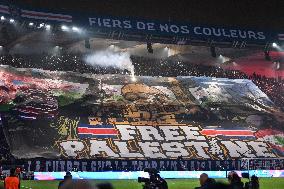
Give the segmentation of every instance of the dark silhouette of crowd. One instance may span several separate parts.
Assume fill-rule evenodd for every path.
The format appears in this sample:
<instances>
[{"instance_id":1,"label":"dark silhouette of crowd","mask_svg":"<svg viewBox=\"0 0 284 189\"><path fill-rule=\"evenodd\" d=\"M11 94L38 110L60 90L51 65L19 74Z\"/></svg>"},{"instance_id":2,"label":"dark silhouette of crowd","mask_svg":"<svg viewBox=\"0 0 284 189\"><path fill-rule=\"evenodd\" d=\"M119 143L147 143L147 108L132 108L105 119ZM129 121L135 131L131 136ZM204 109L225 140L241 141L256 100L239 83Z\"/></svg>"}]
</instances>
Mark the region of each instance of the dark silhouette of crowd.
<instances>
[{"instance_id":1,"label":"dark silhouette of crowd","mask_svg":"<svg viewBox=\"0 0 284 189\"><path fill-rule=\"evenodd\" d=\"M247 173L242 174L243 178L247 178L249 179L247 183L242 182L241 177L234 171L232 171L228 173L228 184L217 182L216 183L215 179L209 177L208 174L204 173L201 174L199 179L200 183L200 186L195 188L196 189L215 189L219 188L234 189L259 189L259 182L258 177L254 175L249 178L249 174Z\"/></svg>"},{"instance_id":2,"label":"dark silhouette of crowd","mask_svg":"<svg viewBox=\"0 0 284 189\"><path fill-rule=\"evenodd\" d=\"M8 144L7 144L5 136L3 132L2 128L0 128L0 145L1 143L0 148L0 166L2 161L10 160L11 158L11 156Z\"/></svg>"},{"instance_id":3,"label":"dark silhouette of crowd","mask_svg":"<svg viewBox=\"0 0 284 189\"><path fill-rule=\"evenodd\" d=\"M202 173L199 178L200 186L199 186L194 189L248 189L259 189L259 185L258 178L254 174L249 181L244 184L241 179L241 177L235 172L233 171L228 173L228 183L219 182L214 179L209 177L207 173ZM67 171L68 178L66 175L64 178L59 184L58 189L78 189L83 187L86 188L93 189L91 188L98 189L112 189L114 188L111 183L106 182L100 183L95 186L91 186L87 181L73 180L72 179L72 175L68 172ZM152 187L145 187L145 186L142 188L149 189L154 188ZM154 187L160 189L165 188L163 187Z\"/></svg>"}]
</instances>

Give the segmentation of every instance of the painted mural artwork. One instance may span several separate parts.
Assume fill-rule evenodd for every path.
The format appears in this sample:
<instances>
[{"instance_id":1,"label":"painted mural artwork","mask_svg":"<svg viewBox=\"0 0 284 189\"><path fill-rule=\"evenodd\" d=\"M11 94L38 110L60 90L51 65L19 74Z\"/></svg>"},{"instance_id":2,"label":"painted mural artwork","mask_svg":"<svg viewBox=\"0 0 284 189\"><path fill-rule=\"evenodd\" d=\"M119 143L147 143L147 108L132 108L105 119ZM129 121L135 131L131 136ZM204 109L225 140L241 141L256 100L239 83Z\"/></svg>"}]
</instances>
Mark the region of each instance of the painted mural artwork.
<instances>
[{"instance_id":1,"label":"painted mural artwork","mask_svg":"<svg viewBox=\"0 0 284 189\"><path fill-rule=\"evenodd\" d=\"M62 157L73 159L88 159L98 157L103 157L111 159L175 159L180 156L186 159L211 159L216 160L242 158L263 158L284 157L284 113L255 85L250 80L202 77L155 77L137 76L135 82L131 75L102 75L82 74L71 72L54 72L36 69L19 69L7 66L0 66L0 106L2 126L8 144L13 155L17 158L33 158L38 157L53 158Z\"/></svg>"}]
</instances>

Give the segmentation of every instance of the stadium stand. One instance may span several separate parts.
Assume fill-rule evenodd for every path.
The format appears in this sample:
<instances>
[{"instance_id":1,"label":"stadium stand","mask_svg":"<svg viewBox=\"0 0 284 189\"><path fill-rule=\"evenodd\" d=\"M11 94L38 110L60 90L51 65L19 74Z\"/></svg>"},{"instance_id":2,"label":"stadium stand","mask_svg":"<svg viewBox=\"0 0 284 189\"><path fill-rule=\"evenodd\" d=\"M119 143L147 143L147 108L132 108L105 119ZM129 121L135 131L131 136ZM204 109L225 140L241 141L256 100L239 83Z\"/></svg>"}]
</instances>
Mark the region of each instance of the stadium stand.
<instances>
[{"instance_id":1,"label":"stadium stand","mask_svg":"<svg viewBox=\"0 0 284 189\"><path fill-rule=\"evenodd\" d=\"M283 107L284 99L283 93L284 80L272 78L268 78L255 74L249 76L238 70L225 70L219 67L200 65L193 65L183 61L177 61L158 59L152 59L143 57L133 56L131 58L135 68L136 75L145 76L161 76L165 77L186 76L191 76L215 78L244 79L248 79L252 81L279 107ZM82 54L53 56L45 54L39 55L6 55L0 57L0 64L12 66L18 68L35 68L54 71L70 71L83 73L102 74L129 74L128 71L112 68L106 68L91 66L84 63ZM1 138L2 142L1 151L2 163L6 160L11 160L12 155L11 154L3 132L1 132ZM274 162L277 160L268 160L263 164L269 164L271 169L282 169L281 163L284 160L278 160L281 162ZM260 166L259 163L253 163L256 161L250 161L250 169L254 168L261 169L268 168L265 166ZM118 110L115 114L115 109L112 109L109 113L108 109L105 113L117 117L121 116ZM261 137L265 137L268 133L273 131L267 130L257 134ZM130 170L134 168L124 166L116 168L118 170ZM107 166L97 170L104 171L114 169L111 167ZM26 111L24 107L18 107L18 111ZM219 169L224 169L225 165L221 165ZM155 93L160 93L157 91L152 91ZM125 89L125 91L134 89ZM47 96L43 98L52 98ZM183 167L182 163L179 167ZM202 167L197 169L202 170ZM47 114L52 116L53 114ZM26 116L28 114L22 114ZM281 137L281 132L279 136ZM280 152L281 154L281 147Z\"/></svg>"},{"instance_id":2,"label":"stadium stand","mask_svg":"<svg viewBox=\"0 0 284 189\"><path fill-rule=\"evenodd\" d=\"M235 79L250 79L264 92L268 95L273 102L280 107L284 108L284 79L273 78L269 78L254 73L253 75L247 75L243 72L239 70L225 70L217 66L213 66L190 64L184 61L177 61L142 57L136 56L131 56L135 70L135 74L139 76L161 76L165 77L184 76L200 76ZM54 71L71 71L83 73L104 74L113 74L130 73L127 71L118 69L111 67L90 66L83 61L84 54L67 54L56 56L43 54L41 55L4 55L0 56L0 64L13 66L19 68L35 68Z\"/></svg>"}]
</instances>

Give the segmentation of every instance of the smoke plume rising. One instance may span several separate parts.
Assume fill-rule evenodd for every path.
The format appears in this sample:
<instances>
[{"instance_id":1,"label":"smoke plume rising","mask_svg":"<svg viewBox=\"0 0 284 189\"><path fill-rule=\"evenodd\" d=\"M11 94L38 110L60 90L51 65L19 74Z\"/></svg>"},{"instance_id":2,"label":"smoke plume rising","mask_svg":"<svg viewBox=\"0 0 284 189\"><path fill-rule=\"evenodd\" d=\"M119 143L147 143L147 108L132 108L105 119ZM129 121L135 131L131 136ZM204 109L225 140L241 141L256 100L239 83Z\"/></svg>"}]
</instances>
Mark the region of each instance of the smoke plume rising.
<instances>
[{"instance_id":1,"label":"smoke plume rising","mask_svg":"<svg viewBox=\"0 0 284 189\"><path fill-rule=\"evenodd\" d=\"M111 49L106 49L108 50L101 51L97 51L85 57L85 62L90 65L93 66L107 67L111 67L116 68L121 70L125 70L125 69L132 73L131 74L133 77L134 75L134 67L132 63L130 58L130 54L127 52L123 52L115 51Z\"/></svg>"}]
</instances>

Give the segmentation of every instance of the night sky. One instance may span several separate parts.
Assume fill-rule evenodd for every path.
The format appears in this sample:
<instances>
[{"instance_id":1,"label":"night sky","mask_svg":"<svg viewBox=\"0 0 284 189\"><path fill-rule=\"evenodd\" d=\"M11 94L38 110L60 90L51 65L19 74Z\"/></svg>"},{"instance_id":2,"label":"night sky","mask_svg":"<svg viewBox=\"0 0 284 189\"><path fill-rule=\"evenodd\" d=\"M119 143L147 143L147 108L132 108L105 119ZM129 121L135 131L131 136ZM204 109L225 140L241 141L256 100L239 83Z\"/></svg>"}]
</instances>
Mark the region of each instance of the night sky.
<instances>
[{"instance_id":1,"label":"night sky","mask_svg":"<svg viewBox=\"0 0 284 189\"><path fill-rule=\"evenodd\" d=\"M96 14L129 17L134 17L169 21L180 22L184 21L197 24L215 25L224 26L237 26L263 29L270 30L284 30L284 0L200 0L174 0L170 1L152 0L76 0L11 0L38 7L47 7L52 9L74 11L79 11L92 12Z\"/></svg>"}]
</instances>

